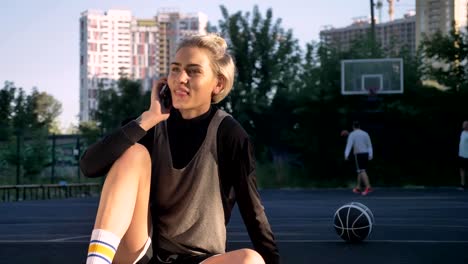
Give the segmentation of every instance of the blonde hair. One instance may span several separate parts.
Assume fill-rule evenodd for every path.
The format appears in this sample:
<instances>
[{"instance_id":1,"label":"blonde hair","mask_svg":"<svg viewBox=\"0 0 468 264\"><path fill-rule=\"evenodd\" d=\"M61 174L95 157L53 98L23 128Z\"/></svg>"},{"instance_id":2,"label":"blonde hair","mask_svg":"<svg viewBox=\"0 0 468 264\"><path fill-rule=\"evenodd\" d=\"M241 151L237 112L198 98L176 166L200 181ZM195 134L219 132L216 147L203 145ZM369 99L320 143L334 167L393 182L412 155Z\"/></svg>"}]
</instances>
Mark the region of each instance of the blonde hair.
<instances>
[{"instance_id":1,"label":"blonde hair","mask_svg":"<svg viewBox=\"0 0 468 264\"><path fill-rule=\"evenodd\" d=\"M235 66L232 57L227 50L227 42L221 37L219 35L210 33L206 35L193 35L183 39L178 46L177 51L185 47L194 47L204 49L210 52L210 57L211 67L216 76L221 76L224 80L224 86L219 93L212 97L212 102L217 103L223 100L229 93L233 87L235 71Z\"/></svg>"}]
</instances>

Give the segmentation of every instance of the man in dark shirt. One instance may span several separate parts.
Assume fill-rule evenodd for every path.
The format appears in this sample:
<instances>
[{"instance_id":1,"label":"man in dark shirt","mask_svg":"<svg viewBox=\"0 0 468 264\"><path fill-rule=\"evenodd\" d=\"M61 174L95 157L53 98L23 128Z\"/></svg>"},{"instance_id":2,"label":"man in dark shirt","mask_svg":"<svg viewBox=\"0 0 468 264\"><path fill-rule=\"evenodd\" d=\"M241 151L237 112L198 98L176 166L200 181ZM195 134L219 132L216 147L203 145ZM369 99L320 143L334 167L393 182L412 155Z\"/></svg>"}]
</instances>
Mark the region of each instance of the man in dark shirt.
<instances>
[{"instance_id":1,"label":"man in dark shirt","mask_svg":"<svg viewBox=\"0 0 468 264\"><path fill-rule=\"evenodd\" d=\"M107 173L89 249L87 263L135 263L215 263L279 263L279 256L275 241L256 187L255 160L251 143L248 136L237 121L223 111L211 105L220 101L227 96L233 84L234 66L223 39L215 35L189 37L180 44L167 81L162 79L153 87L151 107L138 118L127 123L101 141L89 147L81 159L80 165L84 174L89 177L96 177ZM226 239L226 227L236 201L256 251L245 248L225 253ZM162 108L157 92L165 82L170 86L173 109Z\"/></svg>"}]
</instances>

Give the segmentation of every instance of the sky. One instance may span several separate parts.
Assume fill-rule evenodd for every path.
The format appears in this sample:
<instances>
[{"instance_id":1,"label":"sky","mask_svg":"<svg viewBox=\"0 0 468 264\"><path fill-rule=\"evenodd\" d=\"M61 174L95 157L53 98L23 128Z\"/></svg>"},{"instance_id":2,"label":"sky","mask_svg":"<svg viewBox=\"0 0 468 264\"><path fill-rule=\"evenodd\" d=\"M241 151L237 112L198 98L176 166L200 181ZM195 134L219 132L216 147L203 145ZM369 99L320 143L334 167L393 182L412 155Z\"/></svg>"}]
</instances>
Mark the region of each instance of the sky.
<instances>
[{"instance_id":1,"label":"sky","mask_svg":"<svg viewBox=\"0 0 468 264\"><path fill-rule=\"evenodd\" d=\"M111 9L129 9L136 18L152 18L160 8L175 8L184 13L201 12L206 14L211 24L216 25L221 18L220 5L224 5L230 13L251 11L256 4L263 15L269 7L273 10L273 18L280 18L283 29L292 29L294 35L302 45L319 39L319 33L325 26L342 27L351 24L353 18L370 15L370 0L259 0L255 1L241 0L170 1L144 0L80 0L76 1L62 0L16 0L14 1L2 1L0 23L0 74L1 88L5 81L13 81L17 87L21 87L29 94L34 86L41 92L46 92L62 103L62 113L59 119L62 129L78 124L79 102L79 20L81 12L90 9L105 11ZM395 13L394 18L400 18L410 10L415 10L415 0L394 1ZM382 22L388 21L388 1L383 0ZM377 10L375 16L380 17Z\"/></svg>"}]
</instances>

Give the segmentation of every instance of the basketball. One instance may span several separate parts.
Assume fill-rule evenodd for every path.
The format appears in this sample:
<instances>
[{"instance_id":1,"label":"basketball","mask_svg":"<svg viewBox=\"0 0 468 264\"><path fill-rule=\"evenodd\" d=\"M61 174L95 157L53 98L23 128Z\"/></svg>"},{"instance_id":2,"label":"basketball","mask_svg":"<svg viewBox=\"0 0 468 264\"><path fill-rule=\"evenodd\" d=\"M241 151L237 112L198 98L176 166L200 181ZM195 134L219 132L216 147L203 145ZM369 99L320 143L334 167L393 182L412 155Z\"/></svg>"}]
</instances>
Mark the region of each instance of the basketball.
<instances>
[{"instance_id":1,"label":"basketball","mask_svg":"<svg viewBox=\"0 0 468 264\"><path fill-rule=\"evenodd\" d=\"M344 240L350 242L359 242L365 240L371 233L374 222L374 217L371 211L368 207L361 203L355 202L350 203L346 204L337 209L334 215L334 226L335 230L340 237Z\"/></svg>"}]
</instances>

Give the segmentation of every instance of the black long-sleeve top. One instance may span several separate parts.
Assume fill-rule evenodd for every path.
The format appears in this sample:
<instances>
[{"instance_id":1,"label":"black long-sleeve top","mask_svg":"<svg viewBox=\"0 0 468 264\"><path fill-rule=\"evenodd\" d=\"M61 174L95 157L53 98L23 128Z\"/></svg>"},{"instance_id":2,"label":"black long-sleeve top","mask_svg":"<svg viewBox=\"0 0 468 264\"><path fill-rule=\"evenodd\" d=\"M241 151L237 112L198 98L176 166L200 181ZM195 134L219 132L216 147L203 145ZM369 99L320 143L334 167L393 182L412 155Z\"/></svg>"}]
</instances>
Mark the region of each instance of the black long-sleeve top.
<instances>
[{"instance_id":1,"label":"black long-sleeve top","mask_svg":"<svg viewBox=\"0 0 468 264\"><path fill-rule=\"evenodd\" d=\"M266 263L279 263L279 254L275 241L257 190L255 170L255 158L252 144L246 132L236 120L229 116L222 121L217 132L217 146L222 197L226 226L229 221L234 204L237 202L242 217L254 247L262 256ZM106 174L112 165L129 147L138 142L144 145L151 154L154 143L154 128L147 131L143 130L136 122L127 120L124 125L87 149L80 160L80 167L84 175L88 177L97 177ZM196 153L205 138L208 126L217 109L213 105L208 112L196 118L187 120L183 118L177 110L173 109L167 123L171 153L174 167L178 169L185 167Z\"/></svg>"}]
</instances>

